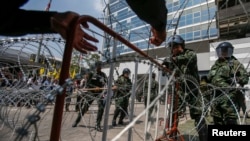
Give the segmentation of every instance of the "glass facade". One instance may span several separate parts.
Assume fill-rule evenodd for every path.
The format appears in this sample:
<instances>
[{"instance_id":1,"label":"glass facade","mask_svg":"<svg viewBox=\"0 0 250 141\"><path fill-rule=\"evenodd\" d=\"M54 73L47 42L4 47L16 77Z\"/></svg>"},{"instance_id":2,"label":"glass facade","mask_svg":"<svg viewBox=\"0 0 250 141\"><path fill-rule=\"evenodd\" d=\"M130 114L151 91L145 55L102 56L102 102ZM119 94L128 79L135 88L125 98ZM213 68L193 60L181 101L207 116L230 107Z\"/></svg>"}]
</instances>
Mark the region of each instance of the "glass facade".
<instances>
[{"instance_id":1,"label":"glass facade","mask_svg":"<svg viewBox=\"0 0 250 141\"><path fill-rule=\"evenodd\" d=\"M176 30L176 33L181 35L187 42L192 41L204 39L208 39L212 37L217 37L218 35L218 30L216 26L216 12L217 8L214 0L191 0L187 1L183 0L167 0L166 3L168 10L168 21L167 19L168 26L167 28L168 32L168 36L172 35L171 33Z\"/></svg>"},{"instance_id":2,"label":"glass facade","mask_svg":"<svg viewBox=\"0 0 250 141\"><path fill-rule=\"evenodd\" d=\"M218 32L215 21L216 17L216 9L215 0L166 0L166 5L168 9L167 31L167 35L170 36L176 29L176 33L181 35L186 41L205 40L214 37L218 36ZM118 33L141 49L148 49L154 47L148 43L150 35L150 25L139 19L135 14L128 6L125 0L110 0L109 7L109 14L107 23L109 27L110 27ZM117 54L124 53L132 51L131 49L119 43L118 42L117 50ZM111 51L112 43L108 43L106 42L104 46L104 51Z\"/></svg>"}]
</instances>

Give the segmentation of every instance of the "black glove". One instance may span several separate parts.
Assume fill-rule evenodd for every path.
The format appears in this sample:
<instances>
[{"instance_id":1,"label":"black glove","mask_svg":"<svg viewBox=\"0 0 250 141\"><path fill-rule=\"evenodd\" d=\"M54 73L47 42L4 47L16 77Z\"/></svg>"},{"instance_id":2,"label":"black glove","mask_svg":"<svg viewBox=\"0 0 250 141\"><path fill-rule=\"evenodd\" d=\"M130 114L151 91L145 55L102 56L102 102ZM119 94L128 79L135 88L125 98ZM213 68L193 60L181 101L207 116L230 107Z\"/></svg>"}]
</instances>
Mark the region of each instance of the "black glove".
<instances>
[{"instance_id":1,"label":"black glove","mask_svg":"<svg viewBox=\"0 0 250 141\"><path fill-rule=\"evenodd\" d=\"M168 68L169 68L169 67L171 63L170 58L165 58L163 61L162 65Z\"/></svg>"},{"instance_id":2,"label":"black glove","mask_svg":"<svg viewBox=\"0 0 250 141\"><path fill-rule=\"evenodd\" d=\"M241 75L239 71L237 72L234 74L235 73L230 74L230 77L233 77L231 78L236 77L242 76Z\"/></svg>"},{"instance_id":3,"label":"black glove","mask_svg":"<svg viewBox=\"0 0 250 141\"><path fill-rule=\"evenodd\" d=\"M240 71L236 72L236 76L238 77L241 76L240 72L238 72Z\"/></svg>"},{"instance_id":4,"label":"black glove","mask_svg":"<svg viewBox=\"0 0 250 141\"><path fill-rule=\"evenodd\" d=\"M235 85L236 83L234 78L232 77L233 78L228 78L226 81L227 83L231 85Z\"/></svg>"}]
</instances>

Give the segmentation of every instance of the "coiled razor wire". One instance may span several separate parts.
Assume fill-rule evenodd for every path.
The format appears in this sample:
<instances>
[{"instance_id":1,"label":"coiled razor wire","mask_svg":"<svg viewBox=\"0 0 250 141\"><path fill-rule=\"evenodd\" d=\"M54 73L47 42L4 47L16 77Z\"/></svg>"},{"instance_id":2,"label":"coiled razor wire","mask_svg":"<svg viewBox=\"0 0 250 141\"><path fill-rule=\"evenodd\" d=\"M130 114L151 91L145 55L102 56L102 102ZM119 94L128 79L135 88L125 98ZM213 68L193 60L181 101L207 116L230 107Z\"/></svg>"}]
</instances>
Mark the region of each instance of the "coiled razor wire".
<instances>
[{"instance_id":1,"label":"coiled razor wire","mask_svg":"<svg viewBox=\"0 0 250 141\"><path fill-rule=\"evenodd\" d=\"M38 130L37 123L42 120L41 114L45 112L46 107L54 101L56 95L61 94L62 89L64 89L68 85L69 81L67 82L63 86L59 86L52 90L39 90L35 91L33 90L29 90L30 87L23 81L18 81L12 86L8 87L0 88L0 104L1 102L0 111L0 119L10 128L15 131L18 124L22 124L21 128L18 128L17 133L15 140L20 140L30 134L30 130L34 135L33 140L38 139ZM17 63L16 67L20 68L22 74L27 77L28 72L24 69L29 65L24 65L21 55L28 50L31 53L37 54L36 50L30 48L37 48L37 46L32 44L33 43L39 44L41 40L40 36L33 38L11 38L0 41L0 47L1 54L4 54L6 50L18 47L18 54ZM55 56L51 50L55 50L55 52L62 56L63 48L62 50L61 44L64 45L65 41L60 38L54 38L52 37L44 38L44 36L42 40L47 42L41 44L44 49L42 50L42 54L47 54L44 56L48 64L49 69L53 68L52 64L49 59ZM224 96L226 94L227 88L218 88L214 86L210 86L211 89L203 93L200 93L201 97L200 99L203 104L202 108L204 109L203 116L205 116L208 111L205 111L204 107L206 106L210 107L214 103ZM106 65L108 65L113 62L135 62L139 57L139 62L148 65L154 65L152 66L160 70L162 70L156 66L149 61L148 61L143 57L132 55L126 55L122 57L120 55L114 59L107 58ZM192 83L196 85L199 90L199 84L190 76L182 75L181 79L184 79L186 83ZM27 122L23 122L22 117L24 116L22 108L25 107L31 107L32 110L24 114L29 115L27 118ZM2 70L9 69L1 66L0 71L2 77L7 84L9 84L9 81ZM212 95L212 99L206 104L204 101L203 95ZM222 91L223 95L215 98L215 91L217 90ZM161 91L158 98L152 103L150 107L152 107L160 97L164 95L164 91ZM137 121L139 116L143 116L143 112L138 115L133 122ZM187 104L186 99L186 94L182 98L185 104ZM79 91L80 95L82 95L82 99L85 99L83 92ZM56 45L49 45L48 42L52 42ZM90 138L95 141L95 135ZM100 51L99 53L100 55L106 57ZM34 127L35 131L31 131L31 127ZM232 88L235 89L245 89L243 88ZM234 105L236 112L237 110L233 102L232 104ZM177 111L173 111L173 113L178 112L179 108ZM10 112L16 109L16 112ZM117 137L122 136L119 133ZM89 117L89 125L91 119ZM98 98L92 97L96 100ZM148 108L144 109L148 111ZM32 112L33 109L36 112ZM127 125L131 127L131 124ZM199 107L193 107L196 108L201 108ZM84 121L88 121L86 120L83 118ZM14 66L10 66L10 68ZM168 87L167 85L164 87ZM95 115L94 113L91 115ZM141 140L143 140L141 136ZM143 79L146 80L146 78Z\"/></svg>"},{"instance_id":2,"label":"coiled razor wire","mask_svg":"<svg viewBox=\"0 0 250 141\"><path fill-rule=\"evenodd\" d=\"M35 134L33 138L38 138L37 135L38 131L37 122L42 119L41 118L40 114L44 112L46 107L49 103L53 102L56 95L61 93L62 89L66 87L68 83L64 83L66 84L62 86L59 86L50 92L48 90L47 92L43 90L37 91L33 91L29 90L25 91L17 88L28 89L28 87L24 82L20 82L20 83L11 89L1 89L1 119L3 120L5 119L4 115L12 116L7 112L10 112L6 107L4 111L4 106L7 107L9 103L9 105L14 105L14 107L18 107L18 103L22 103L21 105L31 106L35 105L36 110L34 113L30 113L30 114L27 118L27 122L23 124L23 126L17 129L16 130L18 134L17 135L15 139L16 141L20 141L21 140L29 134L31 134L32 130L31 132L30 130L32 126L35 130L35 133L33 130L33 134ZM182 79L186 81L186 83L194 83L199 89L199 85L195 80L195 79L190 76L184 75ZM218 89L222 91L222 90L223 89L212 86L212 89L208 91L210 91L210 96L211 92L215 92ZM16 121L12 123L12 125L9 124L8 126L13 126L10 128L14 129L15 125L16 125L21 121L15 120ZM211 106L211 104L217 100L219 100L217 96L216 99L212 99L208 105L201 106L203 107L207 106ZM20 111L16 112L14 117L19 118L21 117ZM141 63L151 65L150 62L142 61L139 62ZM42 100L37 104L33 103L37 99ZM81 92L81 89L79 89L80 93L81 96L85 92ZM208 112L206 111L205 110L203 115L204 115ZM92 138L94 141L95 135ZM116 62L122 61L121 60L123 59L121 59ZM185 97L184 96L183 101L185 101ZM209 92L205 92L204 94L209 93ZM14 90L11 93L10 90ZM178 110L176 111L172 111L174 112L178 112ZM213 96L215 94L213 93L212 93ZM36 93L35 97L34 93ZM84 101L84 97L83 95L83 99ZM95 98L96 101L96 97L92 97ZM133 59L130 60L133 61ZM163 92L160 93L163 94ZM93 115L95 115L94 112ZM16 87L19 86L21 87ZM39 93L41 94L36 94ZM188 105L191 106L193 105ZM5 114L2 113L4 112Z\"/></svg>"},{"instance_id":3,"label":"coiled razor wire","mask_svg":"<svg viewBox=\"0 0 250 141\"><path fill-rule=\"evenodd\" d=\"M46 101L42 103L38 103L36 106L36 110L33 114L28 116L27 118L27 122L20 128L17 129L17 131L18 135L16 136L15 141L16 141L23 140L21 139L25 136L28 136L29 129L32 124L37 131L37 123L40 119L40 113L41 113L45 112L45 108L47 104L54 101L56 96L59 95L61 95L66 87L72 85L73 83L74 82L70 79L66 79L64 84L62 86L58 85L56 88L46 95Z\"/></svg>"},{"instance_id":4,"label":"coiled razor wire","mask_svg":"<svg viewBox=\"0 0 250 141\"><path fill-rule=\"evenodd\" d=\"M5 90L1 89L1 113L4 111L5 113L8 112L7 107L5 111L3 110L3 105L8 106L8 104L13 105L16 107L18 107L17 103L24 102L23 105L35 105L30 102L31 101L36 101L36 98L37 99L41 100L41 96L44 100L35 106L36 110L33 114L31 113L27 118L28 121L20 128L17 129L18 136L14 140L18 141L27 136L30 132L29 128L33 127L38 133L37 128L37 122L42 119L41 118L40 114L44 112L46 107L49 103L54 101L55 96L61 92L62 92L63 87L64 89L68 83L64 84L66 85L60 86L59 86L50 92L43 91L28 91L26 92L16 88L18 88L19 87L14 87L13 90L16 89L15 91L10 92L10 88ZM197 88L199 88L198 84L194 80L191 76L184 76L183 79L184 80L188 83L193 83L197 85ZM28 90L28 86L23 82L23 84L20 82L19 86L20 85L24 85L20 88L27 88ZM214 92L217 89L222 90L221 88L217 88L213 87L210 91ZM210 102L210 106L216 100L218 100L218 96L217 99L212 99ZM35 92L36 94L40 92L40 97L34 96L33 96ZM18 120L14 123L13 124L8 126L12 126L13 129L15 124L17 124ZM20 115L20 111L19 113L17 112L15 117L21 116ZM150 63L142 61L145 64L150 64ZM7 95L2 94L4 93L8 93L8 97L6 97ZM34 135L34 138L38 138L37 135ZM4 118L6 117L1 117L2 120L6 119ZM80 91L80 95L84 94ZM204 116L206 112L204 110ZM205 92L204 94L208 93L209 92ZM172 111L175 112L179 112L177 111ZM185 98L183 98L184 100L185 102ZM161 94L163 94L162 91ZM3 115L5 115L4 114L0 114Z\"/></svg>"}]
</instances>

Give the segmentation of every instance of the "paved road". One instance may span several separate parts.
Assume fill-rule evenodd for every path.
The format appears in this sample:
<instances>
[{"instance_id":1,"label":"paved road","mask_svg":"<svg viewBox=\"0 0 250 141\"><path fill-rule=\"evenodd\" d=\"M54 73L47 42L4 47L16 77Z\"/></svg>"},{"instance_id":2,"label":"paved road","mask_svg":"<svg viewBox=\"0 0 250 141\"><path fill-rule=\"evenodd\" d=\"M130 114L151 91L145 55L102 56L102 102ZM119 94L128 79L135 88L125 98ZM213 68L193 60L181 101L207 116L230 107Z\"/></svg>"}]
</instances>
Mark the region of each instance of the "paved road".
<instances>
[{"instance_id":1,"label":"paved road","mask_svg":"<svg viewBox=\"0 0 250 141\"><path fill-rule=\"evenodd\" d=\"M97 132L94 128L96 116L97 109L97 105L94 103L90 108L87 114L86 113L81 122L77 127L73 128L72 124L76 118L78 113L74 111L74 105L70 105L70 112L64 112L62 124L61 137L61 141L91 141L89 140L98 141L102 141L102 132ZM8 108L9 113L4 117L9 119L5 120L5 124L0 122L0 128L2 124L2 128L0 130L0 141L12 141L16 138L16 133L6 127L12 127L12 129L17 128L26 123L26 119L27 115L33 114L35 110L31 108L25 108L19 109L21 108L12 107L14 108ZM52 120L54 109L54 105L48 105L46 109L45 113L41 114L41 120L37 123L38 129L38 136L40 141L48 141L50 137L50 132ZM132 140L137 141L144 140L145 115L137 120L132 129L132 137L131 135ZM111 126L112 119L114 110L114 104L111 104L109 118L109 125L107 135L107 141L109 141L119 134L127 125L121 126L121 125L114 127ZM164 111L164 105L160 105L159 120L157 127L155 123L150 126L150 132L152 136L150 140L161 135L163 131L163 120L162 122ZM134 107L134 118L141 113L144 109L143 103L136 102ZM27 137L31 138L34 137L36 129L31 125L29 136ZM118 139L122 141L127 140L128 136L128 132L126 132ZM127 117L124 122L129 125L129 119ZM157 129L159 134L155 135L156 129ZM184 117L183 120L187 120ZM27 138L24 139L28 140Z\"/></svg>"},{"instance_id":2,"label":"paved road","mask_svg":"<svg viewBox=\"0 0 250 141\"><path fill-rule=\"evenodd\" d=\"M70 112L64 112L61 131L61 141L102 141L102 132L97 132L94 128L96 116L97 109L97 105L94 103L90 108L90 109L76 128L72 128L72 124L76 118L78 113L74 111L74 105L70 105ZM8 128L7 127L17 128L26 123L26 119L27 115L33 114L35 110L31 108L27 108L5 107L6 108L1 107L0 111L2 116L0 121L4 119L5 122L0 122L0 141L14 141L17 134ZM45 113L41 114L41 118L37 125L38 129L34 128L34 126L30 127L28 138L24 138L25 141L31 140L35 135L35 131L39 131L37 135L40 141L47 141L50 139L51 127L52 120L54 109L54 105L47 105ZM145 137L145 115L137 120L132 129L132 141L143 141ZM190 120L188 112L185 116L180 119L179 131L180 129L181 134L185 134L187 138L197 134L193 126L195 124ZM163 132L163 117L165 109L164 105L160 105L159 116L159 121L157 124L155 123L150 126L151 127L149 131L151 134L149 141L153 141L155 137L159 137ZM114 110L114 104L111 104L109 116L109 127L107 133L107 141L110 141L120 133L126 126L120 126L112 127L111 124L112 119ZM144 110L144 103L136 102L134 107L134 119ZM123 141L128 140L128 132L126 132L118 138L119 141ZM130 124L128 118L124 120L126 124ZM250 119L246 121L250 124ZM157 129L158 133L155 134ZM197 137L195 135L195 140Z\"/></svg>"}]
</instances>

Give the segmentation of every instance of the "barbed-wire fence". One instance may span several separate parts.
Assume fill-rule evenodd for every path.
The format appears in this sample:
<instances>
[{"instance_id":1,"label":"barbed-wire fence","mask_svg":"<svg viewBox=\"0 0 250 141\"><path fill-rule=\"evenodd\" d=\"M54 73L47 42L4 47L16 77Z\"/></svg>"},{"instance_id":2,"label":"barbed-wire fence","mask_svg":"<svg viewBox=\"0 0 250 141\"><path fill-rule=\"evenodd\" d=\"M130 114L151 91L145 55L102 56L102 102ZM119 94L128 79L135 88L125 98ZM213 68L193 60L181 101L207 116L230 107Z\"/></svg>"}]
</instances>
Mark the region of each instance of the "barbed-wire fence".
<instances>
[{"instance_id":1,"label":"barbed-wire fence","mask_svg":"<svg viewBox=\"0 0 250 141\"><path fill-rule=\"evenodd\" d=\"M7 78L6 72L2 71L11 68L16 68L23 62L21 62L16 66L1 67L2 77L6 84L1 86L1 115L0 113L2 128L1 132L5 133L10 140L48 140L48 131L50 128L50 124L53 111L56 95L60 95L65 87L68 85L72 85L75 79L67 79L63 86L56 85L51 88L51 86L40 86L36 83L28 84L27 81L21 80L17 80L13 81ZM170 83L174 79L169 79L165 82L169 82L159 93L158 97L146 108L142 107L136 107L132 109L138 112L134 120L129 122L127 126L112 139L115 140L121 137L130 127L134 127L136 123L144 117L147 110L158 102L161 98L165 96L167 87L171 87ZM149 67L154 65L153 71L157 71L163 69L158 67L149 61L142 57L134 56L131 55L110 60L104 64L108 66L111 63L130 62L135 63L139 63L139 66L148 66L148 68L145 74L149 74ZM197 97L203 102L203 116L206 116L210 111L204 107L209 107L221 98L213 96L216 90L224 91L228 88L218 88L212 85L210 90ZM89 131L87 131L92 140L99 140L98 133L93 129L95 124L96 111L90 109L88 115L86 115L82 118L82 122ZM73 113L64 111L63 120L63 127L62 132L64 133L63 129L68 130L74 130L71 126L78 112ZM75 93L65 98L65 99L69 98L76 99L77 95L81 97L81 101L85 100L86 92L83 87L75 91ZM133 131L140 140L144 140L144 136L138 132L143 132L144 129L133 128ZM194 81L192 77L183 75L182 79L186 79L186 83L194 83L199 90L199 84ZM23 69L22 73L28 76L30 70L25 68L26 67L31 67L28 65L21 65ZM72 110L75 105L82 104L78 101L74 100L70 102ZM195 133L194 129L187 131L183 131L183 133L193 136ZM208 94L212 98L209 102L205 103L204 96ZM145 82L148 78L146 75L140 78L137 82ZM239 113L239 119L240 123L244 124L242 119ZM162 108L158 108L158 110L162 110L168 103L164 101L166 105L162 106ZM152 140L154 137L154 133L150 130ZM45 125L49 126L46 129L40 129ZM153 114L151 118L156 118L156 114ZM136 89L137 93L141 87L137 87ZM179 112L178 108L176 111L172 111L172 113ZM182 97L183 101L188 97ZM158 124L158 130L162 130ZM39 66L36 70L42 68ZM114 102L115 98L110 101ZM167 116L163 114L161 117ZM9 132L5 132L7 128ZM94 109L97 108L94 104ZM33 72L34 68L30 71ZM143 84L137 84L141 86ZM43 130L46 130L45 134ZM98 100L94 97L95 100ZM237 111L236 106L235 109Z\"/></svg>"},{"instance_id":2,"label":"barbed-wire fence","mask_svg":"<svg viewBox=\"0 0 250 141\"><path fill-rule=\"evenodd\" d=\"M83 75L83 70L78 70L82 76L78 78L74 73L73 78L67 78L59 85L58 81L60 72L63 67L58 59L63 56L66 41L53 35L36 36L15 38L8 38L0 41L0 50L1 58L0 66L1 81L0 94L0 133L2 140L9 140L13 141L30 140L36 141L49 140L49 135L53 132L51 126L54 117L58 111L55 111L56 99L62 95L67 86L71 86L81 79ZM133 86L136 82L136 87L128 94L124 94L122 97L110 98L109 113L105 113L104 117L110 117L114 109L114 100L131 95L129 109L130 112L126 114L129 119L127 119L127 125L115 127L110 126L111 119L104 118L103 126L107 129L101 133L94 130L97 108L96 104L91 105L87 113L82 118L80 128L72 128L72 124L80 111L75 111L75 105L81 107L83 101L86 102L86 98L88 91L84 88L75 88L74 93L65 96L64 108L66 104L70 104L70 111L64 110L62 118L60 140L73 140L73 138L79 140L99 140L103 139L115 141L119 139L124 140L131 137L135 140L144 140L148 134L150 140L154 140L160 136L166 134L165 131L171 128L172 115L181 111L181 109L177 109L173 110L174 92L169 90L177 80L174 76L176 71L170 73L161 65L161 61L149 56L116 33L102 25L92 17L88 16L84 16L77 22L88 21L98 26L113 37L113 40L117 40L130 47L138 54L134 55L123 55L107 58L107 55L102 52L98 52L98 55L105 57L104 67L105 65L109 73L112 69L113 64L122 64L133 68L137 65L145 70L142 72L147 75L139 76L135 75L138 70L134 70ZM225 97L230 99L227 95L228 91L234 89L248 91L248 89L237 87L223 88L210 85L207 91L201 92L199 83L195 82L195 79L188 75L181 74L180 78L186 83L195 85L200 94L196 97L203 104L199 107L195 107L187 103L189 95L179 96L182 100L184 105L203 110L202 116L209 122L212 122L209 118L210 107ZM144 82L149 79L148 75L153 72L158 72L158 81L162 81L161 79L165 79L161 85L158 96L146 108L138 98L144 95L138 96L141 91L148 91L143 89ZM185 140L195 140L197 134L193 125L189 125L190 127L182 129L182 120L184 124L187 120L186 111L183 112L184 117L177 117L180 123L179 127L181 132L179 137L186 134ZM238 120L240 124L248 124L246 118L240 113L232 100L230 100L238 115ZM150 117L145 116L149 109L157 104L156 109ZM115 67L116 72L108 76L114 78L119 76L119 72L123 68ZM76 50L75 54L81 61L86 62ZM90 66L88 69L82 68L85 72L84 73L94 71ZM107 83L104 92L110 92ZM55 83L45 84L48 80ZM216 95L216 91L220 91L221 95ZM155 119L155 122L146 119L146 118ZM97 101L99 99L92 96L93 100ZM131 130L133 134L127 135ZM129 118L132 110L132 118ZM182 11L185 7L183 2L184 7L180 8ZM135 94L136 98L131 96ZM68 102L67 99L73 99ZM34 53L33 57L29 56ZM209 97L209 102L206 98ZM162 76L163 73L167 75Z\"/></svg>"}]
</instances>

